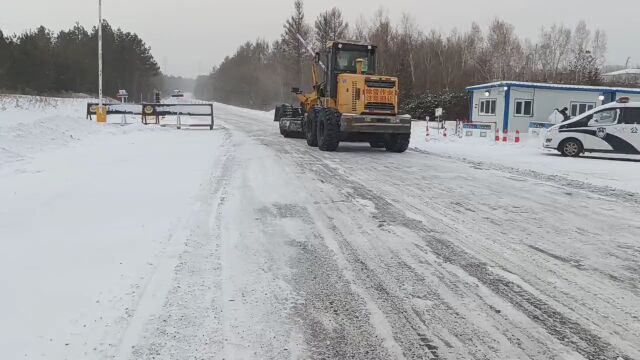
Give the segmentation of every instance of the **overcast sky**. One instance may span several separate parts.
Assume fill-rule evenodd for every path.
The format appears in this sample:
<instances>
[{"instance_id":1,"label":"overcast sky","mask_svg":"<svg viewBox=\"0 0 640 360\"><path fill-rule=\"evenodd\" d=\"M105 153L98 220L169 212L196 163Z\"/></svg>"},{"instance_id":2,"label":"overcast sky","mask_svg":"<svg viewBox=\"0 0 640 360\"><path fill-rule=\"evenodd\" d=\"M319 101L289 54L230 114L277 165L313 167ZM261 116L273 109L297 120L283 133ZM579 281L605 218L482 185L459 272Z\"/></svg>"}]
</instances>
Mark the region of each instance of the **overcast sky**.
<instances>
[{"instance_id":1,"label":"overcast sky","mask_svg":"<svg viewBox=\"0 0 640 360\"><path fill-rule=\"evenodd\" d=\"M103 0L103 14L111 24L139 34L150 46L162 70L170 74L189 76L208 72L210 68L232 53L243 41L263 38L272 41L280 36L283 22L292 12L293 0L183 0L179 1L153 0ZM640 64L640 47L637 36L640 32L640 1L620 1L612 2L589 0L524 1L508 0L475 1L469 0L430 1L424 0L345 0L306 1L305 5L307 19L311 23L320 12L334 6L340 7L348 21L353 22L362 14L369 19L378 7L386 7L392 19L398 20L403 12L409 13L424 32L433 29L448 31L452 28L467 29L473 20L485 28L494 17L498 16L514 24L520 36L535 39L541 26L561 22L572 28L583 18L591 29L600 28L606 31L609 39L608 64L624 64L628 56L632 57L632 64ZM0 29L9 34L18 33L41 24L55 30L71 27L76 20L89 29L97 20L97 0L3 0L0 9Z\"/></svg>"}]
</instances>

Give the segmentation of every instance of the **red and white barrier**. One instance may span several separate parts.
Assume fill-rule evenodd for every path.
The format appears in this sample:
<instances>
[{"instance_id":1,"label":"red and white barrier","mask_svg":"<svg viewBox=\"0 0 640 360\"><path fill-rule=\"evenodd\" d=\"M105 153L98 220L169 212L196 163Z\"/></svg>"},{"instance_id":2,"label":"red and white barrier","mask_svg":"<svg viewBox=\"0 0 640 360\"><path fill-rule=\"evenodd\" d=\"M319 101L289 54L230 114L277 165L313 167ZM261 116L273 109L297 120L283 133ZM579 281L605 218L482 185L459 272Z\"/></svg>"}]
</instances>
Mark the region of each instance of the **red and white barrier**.
<instances>
[{"instance_id":1,"label":"red and white barrier","mask_svg":"<svg viewBox=\"0 0 640 360\"><path fill-rule=\"evenodd\" d=\"M505 143L509 142L508 141L508 129L504 129L503 132L503 136L502 141Z\"/></svg>"},{"instance_id":2,"label":"red and white barrier","mask_svg":"<svg viewBox=\"0 0 640 360\"><path fill-rule=\"evenodd\" d=\"M518 129L516 132L515 143L520 143L520 132Z\"/></svg>"}]
</instances>

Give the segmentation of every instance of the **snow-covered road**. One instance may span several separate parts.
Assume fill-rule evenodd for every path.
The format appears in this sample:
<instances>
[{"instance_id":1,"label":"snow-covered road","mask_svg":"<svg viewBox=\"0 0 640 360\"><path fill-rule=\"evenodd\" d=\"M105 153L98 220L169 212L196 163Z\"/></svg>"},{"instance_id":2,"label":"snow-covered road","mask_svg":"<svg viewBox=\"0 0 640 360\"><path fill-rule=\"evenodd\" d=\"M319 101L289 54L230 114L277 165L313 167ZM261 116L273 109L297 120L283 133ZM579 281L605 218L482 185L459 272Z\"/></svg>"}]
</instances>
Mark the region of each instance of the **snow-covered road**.
<instances>
[{"instance_id":1,"label":"snow-covered road","mask_svg":"<svg viewBox=\"0 0 640 360\"><path fill-rule=\"evenodd\" d=\"M395 155L356 144L344 144L336 154L307 147L303 140L281 138L269 114L216 105L217 126L213 132L160 130L110 131L96 139L60 149L4 171L0 179L0 200L12 205L0 213L4 250L0 259L0 279L9 296L0 300L11 321L0 326L0 357L159 359L434 359L640 359L640 195L565 178L417 150ZM56 262L83 256L59 274ZM130 174L92 182L92 177L125 172ZM108 201L106 214L87 206ZM111 156L105 155L107 147L119 149ZM35 292L38 299L24 299ZM65 172L58 169L63 158Z\"/></svg>"}]
</instances>

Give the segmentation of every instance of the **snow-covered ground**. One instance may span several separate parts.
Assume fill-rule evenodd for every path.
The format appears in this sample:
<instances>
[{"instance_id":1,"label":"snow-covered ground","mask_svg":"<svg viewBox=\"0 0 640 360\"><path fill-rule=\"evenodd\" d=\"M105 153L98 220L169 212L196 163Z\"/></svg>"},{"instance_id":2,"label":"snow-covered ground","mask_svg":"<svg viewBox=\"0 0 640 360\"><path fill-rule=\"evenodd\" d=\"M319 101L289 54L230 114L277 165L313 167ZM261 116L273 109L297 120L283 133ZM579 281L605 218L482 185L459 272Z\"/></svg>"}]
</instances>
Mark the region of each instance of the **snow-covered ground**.
<instances>
[{"instance_id":1,"label":"snow-covered ground","mask_svg":"<svg viewBox=\"0 0 640 360\"><path fill-rule=\"evenodd\" d=\"M59 99L43 106L38 102L0 110L0 239L3 249L0 253L0 281L3 289L0 304L3 314L0 329L0 357L7 359L30 357L57 359L103 358L114 353L118 337L122 334L151 275L158 270L158 261L184 240L184 232L201 184L207 181L208 172L216 165L217 152L224 138L209 132L179 132L134 124L123 127L114 124L100 125L84 119L86 100Z\"/></svg>"},{"instance_id":2,"label":"snow-covered ground","mask_svg":"<svg viewBox=\"0 0 640 360\"><path fill-rule=\"evenodd\" d=\"M0 299L0 358L87 359L295 359L299 358L354 359L640 359L640 246L638 170L637 162L594 159L566 159L542 152L536 144L500 145L433 136L427 143L424 138L424 123L416 122L410 152L394 155L359 144L343 144L337 153L322 153L298 139L282 139L271 114L216 104L215 130L182 130L140 125L133 116L128 126L100 125L84 119L84 100L27 100L18 106L0 96L0 101L0 168L0 285L4 291Z\"/></svg>"},{"instance_id":3,"label":"snow-covered ground","mask_svg":"<svg viewBox=\"0 0 640 360\"><path fill-rule=\"evenodd\" d=\"M413 124L411 146L434 154L438 154L456 159L465 159L492 164L496 167L510 167L522 172L537 172L547 175L556 175L583 182L635 192L640 192L640 156L587 154L579 158L564 158L558 152L542 148L543 136L538 137L522 134L520 143L516 144L514 140L515 134L509 134L509 142L495 142L493 133L488 138L472 137L464 137L460 138L455 135L455 122L448 123L448 132L447 137L443 137L443 132L437 130L438 124L430 122L430 136L426 137L426 122L416 120Z\"/></svg>"}]
</instances>

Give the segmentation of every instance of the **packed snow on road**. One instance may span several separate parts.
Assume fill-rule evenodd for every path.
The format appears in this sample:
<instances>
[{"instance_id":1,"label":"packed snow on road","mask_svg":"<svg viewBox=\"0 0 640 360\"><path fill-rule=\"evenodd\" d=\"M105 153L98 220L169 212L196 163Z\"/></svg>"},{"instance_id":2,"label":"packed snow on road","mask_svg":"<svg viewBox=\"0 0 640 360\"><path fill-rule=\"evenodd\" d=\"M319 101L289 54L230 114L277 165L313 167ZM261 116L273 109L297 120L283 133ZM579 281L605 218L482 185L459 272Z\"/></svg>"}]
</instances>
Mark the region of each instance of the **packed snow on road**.
<instances>
[{"instance_id":1,"label":"packed snow on road","mask_svg":"<svg viewBox=\"0 0 640 360\"><path fill-rule=\"evenodd\" d=\"M215 104L215 129L184 130L140 124L139 117L129 117L123 127L118 116L102 126L85 118L86 100L0 96L0 280L1 286L0 358L89 359L640 359L640 165L637 159L620 160L598 157L571 159L541 150L540 139L526 139L518 145L426 134L425 122L415 122L409 152L396 154L358 144L342 144L337 152L327 153L307 146L303 139L283 139L271 114Z\"/></svg>"}]
</instances>

